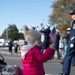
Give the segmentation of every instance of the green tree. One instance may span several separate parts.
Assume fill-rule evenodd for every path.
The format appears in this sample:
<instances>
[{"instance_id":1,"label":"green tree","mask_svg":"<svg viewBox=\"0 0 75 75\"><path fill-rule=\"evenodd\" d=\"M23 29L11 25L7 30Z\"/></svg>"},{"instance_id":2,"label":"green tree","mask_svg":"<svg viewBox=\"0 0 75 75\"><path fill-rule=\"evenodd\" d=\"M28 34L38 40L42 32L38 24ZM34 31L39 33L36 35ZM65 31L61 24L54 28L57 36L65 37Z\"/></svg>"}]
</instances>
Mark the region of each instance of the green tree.
<instances>
[{"instance_id":1,"label":"green tree","mask_svg":"<svg viewBox=\"0 0 75 75\"><path fill-rule=\"evenodd\" d=\"M7 39L5 38L7 38L6 35L6 30L5 28L1 36L1 38Z\"/></svg>"},{"instance_id":2,"label":"green tree","mask_svg":"<svg viewBox=\"0 0 75 75\"><path fill-rule=\"evenodd\" d=\"M19 39L24 39L24 37L23 33L20 32L19 35Z\"/></svg>"},{"instance_id":3,"label":"green tree","mask_svg":"<svg viewBox=\"0 0 75 75\"><path fill-rule=\"evenodd\" d=\"M19 33L19 31L16 25L14 24L9 24L8 29L7 27L8 34L7 32L8 36L8 40L10 38L13 40L23 39L24 38L22 33ZM6 38L7 37L6 32L6 28L2 34L2 38Z\"/></svg>"},{"instance_id":4,"label":"green tree","mask_svg":"<svg viewBox=\"0 0 75 75\"><path fill-rule=\"evenodd\" d=\"M56 25L58 29L59 29L61 33L65 34L67 32L65 32L68 26L69 28L71 24L71 18L69 14L70 11L75 8L75 0L57 0L57 1L53 3L52 8L53 8L53 12L49 17L49 23L51 23L51 25Z\"/></svg>"},{"instance_id":5,"label":"green tree","mask_svg":"<svg viewBox=\"0 0 75 75\"><path fill-rule=\"evenodd\" d=\"M19 33L19 31L16 25L14 24L10 25L9 25L8 29L9 33L7 34L9 34L9 38L14 39L12 40L17 40L19 37L18 31Z\"/></svg>"}]
</instances>

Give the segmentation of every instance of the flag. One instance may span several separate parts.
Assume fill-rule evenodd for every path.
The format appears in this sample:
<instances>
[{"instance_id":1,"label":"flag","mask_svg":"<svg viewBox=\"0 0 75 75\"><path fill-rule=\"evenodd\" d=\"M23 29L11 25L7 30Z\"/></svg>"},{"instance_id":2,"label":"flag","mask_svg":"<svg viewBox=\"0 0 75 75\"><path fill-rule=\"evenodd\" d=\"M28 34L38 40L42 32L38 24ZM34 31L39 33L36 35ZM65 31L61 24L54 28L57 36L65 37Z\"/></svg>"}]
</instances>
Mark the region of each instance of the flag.
<instances>
[{"instance_id":1,"label":"flag","mask_svg":"<svg viewBox=\"0 0 75 75\"><path fill-rule=\"evenodd\" d=\"M56 39L56 28L54 27L49 35L49 36L54 43Z\"/></svg>"}]
</instances>

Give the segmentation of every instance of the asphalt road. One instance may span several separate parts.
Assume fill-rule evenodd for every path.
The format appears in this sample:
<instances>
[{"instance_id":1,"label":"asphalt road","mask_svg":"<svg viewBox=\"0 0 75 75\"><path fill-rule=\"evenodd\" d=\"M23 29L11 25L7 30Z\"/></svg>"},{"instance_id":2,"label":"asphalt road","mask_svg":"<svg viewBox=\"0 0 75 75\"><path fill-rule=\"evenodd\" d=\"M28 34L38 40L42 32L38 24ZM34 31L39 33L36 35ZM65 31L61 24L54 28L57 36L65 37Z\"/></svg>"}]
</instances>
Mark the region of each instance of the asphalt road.
<instances>
[{"instance_id":1,"label":"asphalt road","mask_svg":"<svg viewBox=\"0 0 75 75\"><path fill-rule=\"evenodd\" d=\"M60 63L61 60L51 60L47 61L45 64L44 62L44 67L46 74L47 75L59 75L60 72L62 72L62 65ZM8 48L0 48L0 54L5 58L5 62L10 65L17 65L22 68L21 58L20 54L18 55L13 54L15 53L11 54L8 54ZM75 75L75 67L72 67L71 70L71 75ZM4 52L4 53L2 52L3 50ZM6 51L7 52L5 52L5 51Z\"/></svg>"}]
</instances>

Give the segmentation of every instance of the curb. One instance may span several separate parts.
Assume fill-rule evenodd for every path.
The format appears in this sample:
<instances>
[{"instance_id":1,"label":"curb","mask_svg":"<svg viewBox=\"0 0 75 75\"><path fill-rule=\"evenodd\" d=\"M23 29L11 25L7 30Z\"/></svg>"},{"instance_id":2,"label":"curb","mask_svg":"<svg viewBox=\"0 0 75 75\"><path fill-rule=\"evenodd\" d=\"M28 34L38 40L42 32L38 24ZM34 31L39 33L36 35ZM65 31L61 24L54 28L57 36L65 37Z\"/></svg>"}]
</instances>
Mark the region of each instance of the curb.
<instances>
[{"instance_id":1,"label":"curb","mask_svg":"<svg viewBox=\"0 0 75 75\"><path fill-rule=\"evenodd\" d=\"M12 53L7 52L9 51L0 51L0 54L16 54L14 52ZM20 51L19 53L18 51L18 55L21 55Z\"/></svg>"},{"instance_id":2,"label":"curb","mask_svg":"<svg viewBox=\"0 0 75 75\"><path fill-rule=\"evenodd\" d=\"M53 62L55 63L58 62L56 63L61 63L62 61L63 60L53 59L52 60L48 60L47 63Z\"/></svg>"},{"instance_id":3,"label":"curb","mask_svg":"<svg viewBox=\"0 0 75 75\"><path fill-rule=\"evenodd\" d=\"M59 59L54 59L50 61L55 62L61 62L62 60L63 59L57 60Z\"/></svg>"}]
</instances>

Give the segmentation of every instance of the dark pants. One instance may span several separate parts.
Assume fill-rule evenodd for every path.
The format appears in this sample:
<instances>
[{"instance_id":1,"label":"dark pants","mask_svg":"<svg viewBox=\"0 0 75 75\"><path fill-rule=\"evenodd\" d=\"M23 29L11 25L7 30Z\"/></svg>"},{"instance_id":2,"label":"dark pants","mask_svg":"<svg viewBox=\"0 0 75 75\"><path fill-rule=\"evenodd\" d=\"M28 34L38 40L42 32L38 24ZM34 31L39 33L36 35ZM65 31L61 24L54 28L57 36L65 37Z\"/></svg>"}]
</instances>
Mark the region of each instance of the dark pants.
<instances>
[{"instance_id":1,"label":"dark pants","mask_svg":"<svg viewBox=\"0 0 75 75\"><path fill-rule=\"evenodd\" d=\"M73 56L75 56L74 53L75 55L75 39L71 40L70 39L68 46L66 54L65 59L63 66L63 73L65 73L69 75L70 75L71 63Z\"/></svg>"},{"instance_id":2,"label":"dark pants","mask_svg":"<svg viewBox=\"0 0 75 75\"><path fill-rule=\"evenodd\" d=\"M15 53L18 53L18 47L15 47Z\"/></svg>"},{"instance_id":3,"label":"dark pants","mask_svg":"<svg viewBox=\"0 0 75 75\"><path fill-rule=\"evenodd\" d=\"M59 48L59 44L55 44L55 50L57 51L57 55L58 59L60 59L60 55Z\"/></svg>"},{"instance_id":4,"label":"dark pants","mask_svg":"<svg viewBox=\"0 0 75 75\"><path fill-rule=\"evenodd\" d=\"M9 46L9 54L11 52L12 54L12 46Z\"/></svg>"},{"instance_id":5,"label":"dark pants","mask_svg":"<svg viewBox=\"0 0 75 75\"><path fill-rule=\"evenodd\" d=\"M71 64L75 65L75 53L71 60ZM65 56L62 61L63 65L64 64L65 58Z\"/></svg>"},{"instance_id":6,"label":"dark pants","mask_svg":"<svg viewBox=\"0 0 75 75\"><path fill-rule=\"evenodd\" d=\"M72 62L73 65L75 65L75 53L74 55L71 62Z\"/></svg>"}]
</instances>

